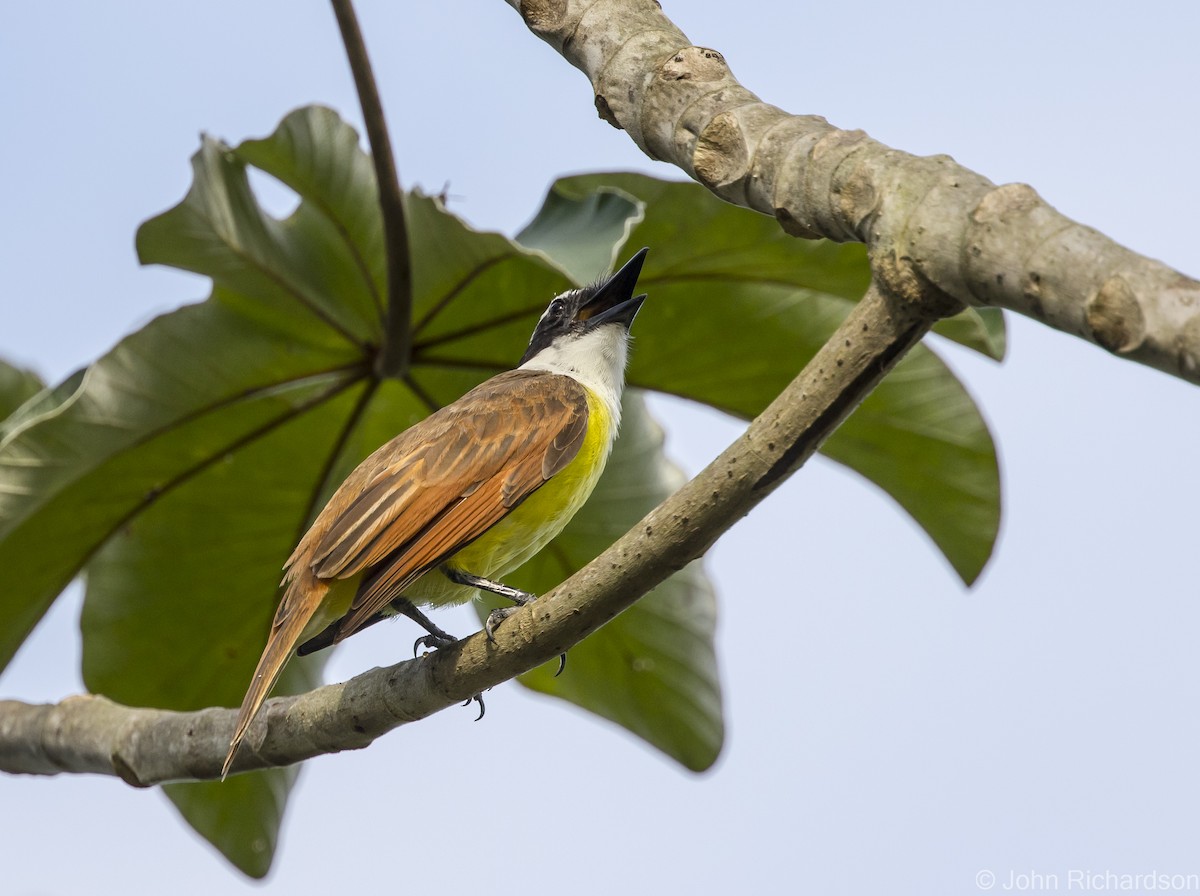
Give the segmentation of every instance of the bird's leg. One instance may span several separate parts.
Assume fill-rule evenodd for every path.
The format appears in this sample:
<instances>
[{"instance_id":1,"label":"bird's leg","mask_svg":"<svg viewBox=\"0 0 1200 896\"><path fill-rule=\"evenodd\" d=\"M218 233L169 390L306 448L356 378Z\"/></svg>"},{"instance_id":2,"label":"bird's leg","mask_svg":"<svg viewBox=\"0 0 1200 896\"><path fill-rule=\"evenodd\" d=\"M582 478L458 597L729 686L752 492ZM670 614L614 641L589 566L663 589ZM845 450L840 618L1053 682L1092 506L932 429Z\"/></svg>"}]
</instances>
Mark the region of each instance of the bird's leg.
<instances>
[{"instance_id":1,"label":"bird's leg","mask_svg":"<svg viewBox=\"0 0 1200 896\"><path fill-rule=\"evenodd\" d=\"M406 598L401 597L393 600L390 605L395 614L407 616L429 633L415 642L414 655L420 646L433 649L454 643L458 640L442 630ZM342 620L338 619L319 633L301 644L297 649L297 655L304 656L333 645L337 642ZM385 619L393 618L393 614L381 612L371 617L356 630L360 631Z\"/></svg>"},{"instance_id":2,"label":"bird's leg","mask_svg":"<svg viewBox=\"0 0 1200 896\"><path fill-rule=\"evenodd\" d=\"M516 606L493 609L485 622L484 630L489 641L495 642L494 632L501 622L518 609L535 600L536 595L504 584L451 567L443 567L444 573L453 583L490 592L512 601Z\"/></svg>"},{"instance_id":3,"label":"bird's leg","mask_svg":"<svg viewBox=\"0 0 1200 896\"><path fill-rule=\"evenodd\" d=\"M494 632L502 622L520 608L536 600L537 596L533 594L484 577L474 575L445 565L441 570L454 583L496 594L512 601L516 606L493 609L485 620L484 631L489 642L495 643ZM562 673L566 663L566 653L559 656L559 667L555 674L556 677Z\"/></svg>"},{"instance_id":4,"label":"bird's leg","mask_svg":"<svg viewBox=\"0 0 1200 896\"><path fill-rule=\"evenodd\" d=\"M513 601L516 607L508 608L510 612L535 600L537 595L482 577L474 575L451 567L443 567L444 574L454 583L490 592Z\"/></svg>"},{"instance_id":5,"label":"bird's leg","mask_svg":"<svg viewBox=\"0 0 1200 896\"><path fill-rule=\"evenodd\" d=\"M406 616L422 627L428 634L417 639L414 645L414 656L420 646L429 649L436 649L456 643L458 639L441 629L409 600L402 596L394 599L390 602L390 606L397 614Z\"/></svg>"},{"instance_id":6,"label":"bird's leg","mask_svg":"<svg viewBox=\"0 0 1200 896\"><path fill-rule=\"evenodd\" d=\"M390 608L398 615L403 615L411 619L429 633L414 642L414 656L420 647L435 649L456 643L457 639L438 627L407 598L399 597L390 602ZM302 656L330 646L336 642L341 625L340 618L297 648L297 655ZM380 612L371 617L359 627L358 632L387 618L392 618L392 614ZM483 718L485 711L484 701L481 694L476 694L465 703L477 702L480 710L476 722Z\"/></svg>"},{"instance_id":7,"label":"bird's leg","mask_svg":"<svg viewBox=\"0 0 1200 896\"><path fill-rule=\"evenodd\" d=\"M414 656L419 647L423 646L430 650L456 643L457 639L441 629L410 601L402 596L390 601L391 608L395 610L397 614L406 616L411 619L426 630L428 634L418 639L414 645ZM475 694L462 705L466 706L473 702L479 703L479 713L475 721L481 720L486 712L482 694Z\"/></svg>"}]
</instances>

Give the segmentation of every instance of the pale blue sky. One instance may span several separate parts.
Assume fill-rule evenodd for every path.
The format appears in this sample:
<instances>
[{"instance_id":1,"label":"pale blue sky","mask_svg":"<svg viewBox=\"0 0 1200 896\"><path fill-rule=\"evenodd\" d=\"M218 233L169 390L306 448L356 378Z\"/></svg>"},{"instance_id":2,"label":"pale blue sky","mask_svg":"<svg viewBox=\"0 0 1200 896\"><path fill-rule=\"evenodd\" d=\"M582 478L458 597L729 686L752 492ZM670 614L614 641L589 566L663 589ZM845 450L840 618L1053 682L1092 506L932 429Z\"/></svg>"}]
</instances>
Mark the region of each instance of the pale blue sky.
<instances>
[{"instance_id":1,"label":"pale blue sky","mask_svg":"<svg viewBox=\"0 0 1200 896\"><path fill-rule=\"evenodd\" d=\"M1011 322L1011 357L1002 367L939 345L984 408L1003 455L1007 508L1000 546L977 588L966 593L921 533L880 493L826 461L814 462L718 544L708 563L722 593L719 641L729 720L727 750L712 773L692 777L608 725L509 685L492 692L486 724L454 710L394 733L364 752L310 762L294 797L275 869L262 887L245 882L191 834L162 797L101 778L0 779L0 845L6 894L402 892L410 888L519 893L978 893L977 872L1058 874L1065 890L1069 871L1200 873L1198 535L1200 392L1039 325ZM698 43L721 49L742 82L785 110L819 114L912 153L946 153L998 182L1027 181L1063 212L1192 275L1200 274L1195 209L1200 208L1198 7L1177 2L825 3L663 1L668 14ZM359 119L332 17L325 3L9 4L0 16L0 170L5 171L0 234L0 354L58 379L155 314L206 293L200 280L137 266L131 243L136 225L182 197L200 130L234 140L268 133L287 110L317 100ZM624 135L596 118L586 80L532 35L501 0L359 6L378 71L404 183L449 190L452 208L477 226L514 232L533 212L552 178L571 171L630 168L678 176L645 160ZM0 678L0 695L50 701L78 690L77 593L69 593ZM666 405L672 456L696 470L738 431L733 422ZM339 678L405 655L409 641L383 626L350 641L329 668ZM525 784L523 801L499 804L488 788L506 770Z\"/></svg>"}]
</instances>

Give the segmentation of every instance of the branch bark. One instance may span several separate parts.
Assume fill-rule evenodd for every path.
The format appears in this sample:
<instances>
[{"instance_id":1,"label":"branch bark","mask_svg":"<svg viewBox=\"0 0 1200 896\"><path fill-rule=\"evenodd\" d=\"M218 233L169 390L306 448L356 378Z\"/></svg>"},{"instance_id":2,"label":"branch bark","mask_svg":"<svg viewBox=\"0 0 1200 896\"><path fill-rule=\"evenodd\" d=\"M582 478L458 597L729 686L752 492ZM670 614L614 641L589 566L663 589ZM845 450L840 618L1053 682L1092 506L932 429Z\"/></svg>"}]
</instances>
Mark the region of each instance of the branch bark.
<instances>
[{"instance_id":1,"label":"branch bark","mask_svg":"<svg viewBox=\"0 0 1200 896\"><path fill-rule=\"evenodd\" d=\"M590 78L599 115L625 131L651 159L670 161L725 200L775 217L786 232L799 237L865 242L876 280L897 295L917 296L933 288L967 304L1004 307L1093 342L1115 354L1200 384L1200 282L1122 247L1101 234L1058 213L1025 184L996 185L945 156L915 157L880 144L861 132L838 129L816 115L793 115L765 103L737 82L719 51L693 45L652 0L508 0L532 30Z\"/></svg>"},{"instance_id":2,"label":"branch bark","mask_svg":"<svg viewBox=\"0 0 1200 896\"><path fill-rule=\"evenodd\" d=\"M554 658L617 615L675 571L702 555L719 537L795 471L937 319L962 308L934 297L916 303L873 286L830 340L780 396L751 423L746 432L704 470L582 571L504 621L492 645L480 634L431 654L301 695L272 699L255 722L234 766L234 771L295 763L318 754L363 747L385 732L453 705ZM214 708L189 713L127 708L99 696L78 696L48 706L0 700L0 771L30 774L85 772L116 775L134 786L148 786L173 780L218 778L235 717L235 710Z\"/></svg>"}]
</instances>

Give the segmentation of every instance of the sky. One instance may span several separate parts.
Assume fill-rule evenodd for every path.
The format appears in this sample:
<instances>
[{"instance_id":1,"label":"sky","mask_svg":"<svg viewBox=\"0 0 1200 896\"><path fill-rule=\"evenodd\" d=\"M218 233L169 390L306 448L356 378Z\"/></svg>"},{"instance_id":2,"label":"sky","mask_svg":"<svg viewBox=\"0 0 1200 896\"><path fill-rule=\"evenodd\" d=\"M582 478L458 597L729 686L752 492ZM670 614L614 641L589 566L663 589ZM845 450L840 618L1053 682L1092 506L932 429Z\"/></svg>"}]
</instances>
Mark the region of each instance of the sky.
<instances>
[{"instance_id":1,"label":"sky","mask_svg":"<svg viewBox=\"0 0 1200 896\"><path fill-rule=\"evenodd\" d=\"M508 684L489 694L486 725L454 709L395 732L365 750L308 762L293 796L274 870L262 884L244 879L187 829L162 795L100 777L0 778L0 856L7 895L400 892L431 887L499 893L956 893L1116 889L1112 875L1200 875L1200 660L1196 510L1200 484L1200 392L1193 386L1113 357L1077 339L1010 316L1010 357L1000 366L942 342L935 346L980 402L1001 450L1006 518L992 564L967 591L924 536L879 490L826 460L815 460L723 538L706 560L720 594L719 650L729 739L714 769L694 776L608 724ZM1190 275L1200 275L1195 209L1200 207L1200 118L1193 95L1200 78L1200 6L1164 1L1075 3L1015 0L1002 4L725 2L664 0L665 10L695 43L721 50L741 83L789 112L819 114L912 154L945 153L996 182L1027 182L1060 211ZM357 124L359 109L327 4L215 0L204 4L8 4L0 15L0 172L0 356L58 380L155 315L207 294L204 280L136 264L134 228L183 197L201 130L234 141L267 134L289 109L321 101ZM587 80L531 34L501 0L359 5L405 184L449 191L451 209L479 227L514 233L533 214L554 177L587 170L634 170L679 178L596 117ZM50 702L79 691L78 590L68 590L0 679L0 696ZM743 424L678 402L658 401L671 456L694 473L736 436ZM327 670L334 680L404 657L408 645L382 626L348 641ZM523 797L497 805L488 784L507 774L527 782ZM467 611L438 618L451 631L469 628Z\"/></svg>"}]
</instances>

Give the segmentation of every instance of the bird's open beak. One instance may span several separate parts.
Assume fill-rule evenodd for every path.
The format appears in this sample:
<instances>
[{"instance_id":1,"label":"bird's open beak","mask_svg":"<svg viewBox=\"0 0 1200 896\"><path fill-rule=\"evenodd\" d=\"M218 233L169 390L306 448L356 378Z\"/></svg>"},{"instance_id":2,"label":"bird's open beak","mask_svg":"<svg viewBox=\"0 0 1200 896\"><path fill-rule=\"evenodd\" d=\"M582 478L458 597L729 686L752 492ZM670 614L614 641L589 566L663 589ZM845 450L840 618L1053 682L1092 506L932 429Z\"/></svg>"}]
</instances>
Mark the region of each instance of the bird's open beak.
<instances>
[{"instance_id":1,"label":"bird's open beak","mask_svg":"<svg viewBox=\"0 0 1200 896\"><path fill-rule=\"evenodd\" d=\"M601 286L587 304L581 307L577 313L577 319L584 320L589 330L606 323L617 322L629 327L647 295L633 295L648 248L643 248Z\"/></svg>"}]
</instances>

